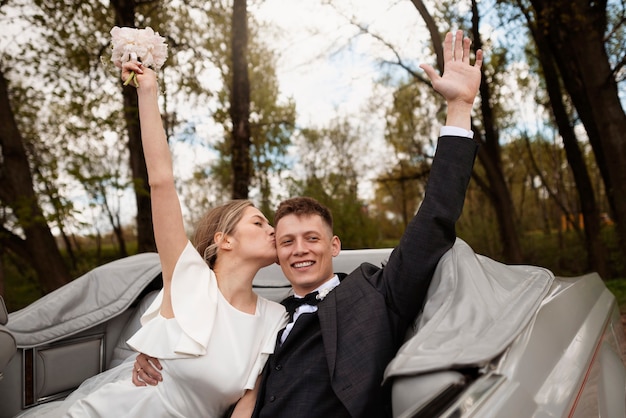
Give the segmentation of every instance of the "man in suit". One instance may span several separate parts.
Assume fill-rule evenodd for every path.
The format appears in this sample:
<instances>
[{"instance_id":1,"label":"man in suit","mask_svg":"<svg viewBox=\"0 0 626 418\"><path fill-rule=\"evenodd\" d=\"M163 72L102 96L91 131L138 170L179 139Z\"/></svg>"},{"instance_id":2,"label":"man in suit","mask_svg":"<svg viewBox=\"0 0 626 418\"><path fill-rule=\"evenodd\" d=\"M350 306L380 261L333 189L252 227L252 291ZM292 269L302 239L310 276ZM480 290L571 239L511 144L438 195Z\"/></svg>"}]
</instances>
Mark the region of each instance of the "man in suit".
<instances>
[{"instance_id":1,"label":"man in suit","mask_svg":"<svg viewBox=\"0 0 626 418\"><path fill-rule=\"evenodd\" d=\"M482 51L476 51L475 65L470 64L470 41L458 30L455 38L451 32L446 35L444 46L445 71L440 77L431 66L421 65L430 78L436 91L443 95L448 105L446 125L442 128L423 203L383 268L365 263L348 275L334 273L332 260L341 250L340 240L332 232L332 217L327 208L310 198L288 199L280 204L275 217L275 233L278 257L281 268L292 285L295 297L284 301L287 307L311 292L318 292L309 303L296 308L293 319L278 337L275 353L270 357L255 391L256 401L253 417L383 417L391 415L390 387L382 384L384 370L403 342L407 330L421 311L433 273L440 258L453 244L456 238L455 225L461 213L477 149L471 130L471 111L481 80ZM151 385L157 371L140 354L136 368L147 374L139 377Z\"/></svg>"}]
</instances>

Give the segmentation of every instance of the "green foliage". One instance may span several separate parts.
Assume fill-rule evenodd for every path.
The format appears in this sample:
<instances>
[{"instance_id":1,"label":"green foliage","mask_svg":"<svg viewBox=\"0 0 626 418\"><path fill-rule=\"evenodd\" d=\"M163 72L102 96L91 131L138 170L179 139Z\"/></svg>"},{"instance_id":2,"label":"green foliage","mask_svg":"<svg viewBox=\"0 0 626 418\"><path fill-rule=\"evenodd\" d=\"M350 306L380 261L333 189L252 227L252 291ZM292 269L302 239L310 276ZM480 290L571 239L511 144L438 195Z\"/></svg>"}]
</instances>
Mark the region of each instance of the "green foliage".
<instances>
[{"instance_id":1,"label":"green foliage","mask_svg":"<svg viewBox=\"0 0 626 418\"><path fill-rule=\"evenodd\" d=\"M470 187L466 195L466 201L462 215L457 224L457 236L465 240L477 253L486 255L492 258L499 260L503 259L502 243L499 237L499 230L495 218L494 211L487 197L479 191L472 181Z\"/></svg>"},{"instance_id":2,"label":"green foliage","mask_svg":"<svg viewBox=\"0 0 626 418\"><path fill-rule=\"evenodd\" d=\"M524 256L523 264L542 266L561 276L576 276L590 273L584 239L579 233L570 229L564 231L556 228L546 232L540 230L528 231L521 235L520 240ZM499 261L503 261L501 249L497 244L497 231L492 219L487 221L490 217L489 210L481 212L482 216L475 219L467 209L461 218L457 231L457 235L466 241L477 253L482 254ZM617 240L614 226L604 226L602 233L602 238L609 253L609 269L608 276L602 279L607 280L626 276L626 271Z\"/></svg>"},{"instance_id":3,"label":"green foliage","mask_svg":"<svg viewBox=\"0 0 626 418\"><path fill-rule=\"evenodd\" d=\"M43 296L42 290L37 278L36 272L22 260L12 256L8 252L2 255L1 265L3 270L4 283L4 293L3 297L9 313L24 307Z\"/></svg>"},{"instance_id":4,"label":"green foliage","mask_svg":"<svg viewBox=\"0 0 626 418\"><path fill-rule=\"evenodd\" d=\"M260 209L266 213L271 211L273 203L276 199L276 191L272 188L271 179L280 177L282 171L290 166L286 156L295 129L296 109L293 100L279 100L280 92L275 65L277 58L276 54L256 36L253 20L249 30L248 58L249 76L251 89L250 116L251 146L250 150L251 166L251 189L257 191L255 200L260 202ZM223 125L224 137L213 145L219 156L207 174L220 183L222 190L231 190L232 183L231 155L232 141L231 135L232 125L229 113L231 89L232 88L231 51L229 44L224 44L225 48L215 53L215 57L220 61L224 88L217 94L221 105L214 115L215 121Z\"/></svg>"},{"instance_id":5,"label":"green foliage","mask_svg":"<svg viewBox=\"0 0 626 418\"><path fill-rule=\"evenodd\" d=\"M315 198L332 210L334 221L334 232L341 240L343 248L370 248L378 246L379 236L376 222L369 216L367 204L358 198L360 145L358 141L361 132L346 120L336 119L327 128L302 130L299 146L301 153L300 161L304 171L304 180L290 178L289 189L289 196L309 196Z\"/></svg>"},{"instance_id":6,"label":"green foliage","mask_svg":"<svg viewBox=\"0 0 626 418\"><path fill-rule=\"evenodd\" d=\"M626 279L615 279L604 282L607 287L615 296L621 313L626 314Z\"/></svg>"},{"instance_id":7,"label":"green foliage","mask_svg":"<svg viewBox=\"0 0 626 418\"><path fill-rule=\"evenodd\" d=\"M341 186L342 182L338 176L332 175L325 179L310 178L304 183L293 184L292 195L308 196L314 198L329 208L333 214L334 232L340 239L343 249L374 248L380 247L377 224L374 219L368 216L368 210L365 203L357 199L355 195ZM333 194L328 194L328 184L333 184Z\"/></svg>"}]
</instances>

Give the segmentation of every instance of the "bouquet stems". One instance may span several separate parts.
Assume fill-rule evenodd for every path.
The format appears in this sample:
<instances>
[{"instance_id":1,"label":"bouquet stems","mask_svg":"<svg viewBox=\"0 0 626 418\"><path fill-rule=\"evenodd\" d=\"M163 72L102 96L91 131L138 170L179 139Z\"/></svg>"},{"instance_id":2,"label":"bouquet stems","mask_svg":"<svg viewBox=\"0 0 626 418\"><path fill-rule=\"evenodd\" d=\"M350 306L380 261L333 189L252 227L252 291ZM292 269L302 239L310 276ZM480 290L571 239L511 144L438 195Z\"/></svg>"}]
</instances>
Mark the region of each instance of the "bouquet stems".
<instances>
[{"instance_id":1,"label":"bouquet stems","mask_svg":"<svg viewBox=\"0 0 626 418\"><path fill-rule=\"evenodd\" d=\"M139 86L136 73L133 70L130 75L127 79L123 84L125 86L129 85L131 81L132 81L135 87L139 87Z\"/></svg>"}]
</instances>

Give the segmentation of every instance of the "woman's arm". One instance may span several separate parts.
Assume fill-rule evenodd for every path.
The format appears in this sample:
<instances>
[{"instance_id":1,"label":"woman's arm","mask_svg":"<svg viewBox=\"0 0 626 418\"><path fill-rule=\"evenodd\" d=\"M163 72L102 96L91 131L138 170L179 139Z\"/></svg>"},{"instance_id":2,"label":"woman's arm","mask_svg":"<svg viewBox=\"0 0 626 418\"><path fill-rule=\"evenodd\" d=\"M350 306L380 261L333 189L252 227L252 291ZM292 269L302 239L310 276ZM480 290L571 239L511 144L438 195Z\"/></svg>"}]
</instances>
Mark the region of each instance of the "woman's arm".
<instances>
[{"instance_id":1,"label":"woman's arm","mask_svg":"<svg viewBox=\"0 0 626 418\"><path fill-rule=\"evenodd\" d=\"M137 91L139 106L139 116L142 142L148 174L150 189L155 240L162 267L164 287L164 296L160 314L168 318L174 316L171 304L171 295L170 290L173 271L177 261L188 241L184 228L180 203L175 187L171 155L163 127L158 102L158 84L155 72L136 62L128 62L122 65L122 80L126 80L134 70L137 75L138 86Z\"/></svg>"}]
</instances>

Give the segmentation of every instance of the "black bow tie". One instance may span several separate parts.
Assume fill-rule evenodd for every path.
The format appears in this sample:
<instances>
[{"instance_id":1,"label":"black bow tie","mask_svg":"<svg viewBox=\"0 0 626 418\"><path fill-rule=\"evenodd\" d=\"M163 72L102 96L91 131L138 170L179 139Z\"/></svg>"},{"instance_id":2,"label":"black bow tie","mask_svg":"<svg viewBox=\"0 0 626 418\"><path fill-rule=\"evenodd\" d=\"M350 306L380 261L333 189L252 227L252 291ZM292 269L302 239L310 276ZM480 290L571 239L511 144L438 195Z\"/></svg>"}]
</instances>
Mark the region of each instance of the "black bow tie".
<instances>
[{"instance_id":1,"label":"black bow tie","mask_svg":"<svg viewBox=\"0 0 626 418\"><path fill-rule=\"evenodd\" d=\"M317 297L320 292L316 291L306 295L306 296L302 298L298 298L294 296L290 296L282 301L281 304L285 306L286 309L289 314L290 319L292 319L296 309L300 306L304 305L308 305L315 306L321 302L322 298Z\"/></svg>"}]
</instances>

